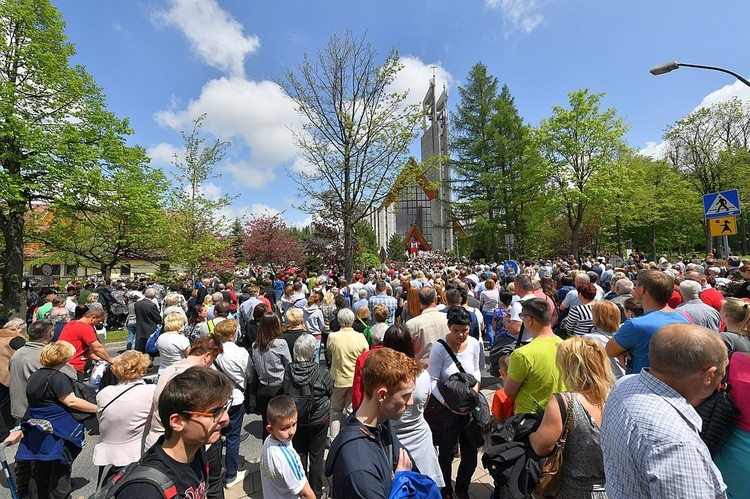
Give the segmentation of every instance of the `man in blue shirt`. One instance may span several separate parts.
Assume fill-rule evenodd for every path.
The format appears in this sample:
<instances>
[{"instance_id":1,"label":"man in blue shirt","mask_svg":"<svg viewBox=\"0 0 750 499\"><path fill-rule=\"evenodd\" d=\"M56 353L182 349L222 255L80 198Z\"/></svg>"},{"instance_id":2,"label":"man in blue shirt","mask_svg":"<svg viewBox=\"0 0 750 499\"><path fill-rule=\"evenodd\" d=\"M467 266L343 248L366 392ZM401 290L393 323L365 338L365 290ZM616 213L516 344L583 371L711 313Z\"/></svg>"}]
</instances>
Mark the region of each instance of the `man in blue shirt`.
<instances>
[{"instance_id":1,"label":"man in blue shirt","mask_svg":"<svg viewBox=\"0 0 750 499\"><path fill-rule=\"evenodd\" d=\"M656 331L668 324L690 322L683 314L669 307L668 302L672 295L674 283L671 277L662 271L656 270L643 270L638 273L637 282L633 290L633 295L644 308L645 314L640 317L635 317L624 322L613 338L609 340L606 346L607 356L620 358L621 365L626 365L627 372L638 373L644 367L649 367L649 342Z\"/></svg>"}]
</instances>

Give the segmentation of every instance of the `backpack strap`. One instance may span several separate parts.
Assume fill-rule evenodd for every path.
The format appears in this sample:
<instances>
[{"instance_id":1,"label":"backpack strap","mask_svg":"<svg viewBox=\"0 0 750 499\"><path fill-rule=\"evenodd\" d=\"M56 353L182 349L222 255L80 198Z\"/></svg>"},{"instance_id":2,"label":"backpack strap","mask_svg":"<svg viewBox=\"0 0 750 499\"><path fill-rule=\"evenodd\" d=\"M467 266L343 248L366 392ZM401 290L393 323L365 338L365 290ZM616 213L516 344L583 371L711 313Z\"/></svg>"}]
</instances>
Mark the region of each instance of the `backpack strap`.
<instances>
[{"instance_id":1,"label":"backpack strap","mask_svg":"<svg viewBox=\"0 0 750 499\"><path fill-rule=\"evenodd\" d=\"M442 345L453 361L458 369L462 373L466 373L461 363L455 354L446 342L442 339L436 340Z\"/></svg>"},{"instance_id":2,"label":"backpack strap","mask_svg":"<svg viewBox=\"0 0 750 499\"><path fill-rule=\"evenodd\" d=\"M143 483L155 486L159 489L164 499L172 499L178 496L178 492L176 486L169 476L160 470L154 467L135 462L116 474L112 479L112 487L108 490L102 490L104 498L114 498L121 489L127 485L135 483Z\"/></svg>"}]
</instances>

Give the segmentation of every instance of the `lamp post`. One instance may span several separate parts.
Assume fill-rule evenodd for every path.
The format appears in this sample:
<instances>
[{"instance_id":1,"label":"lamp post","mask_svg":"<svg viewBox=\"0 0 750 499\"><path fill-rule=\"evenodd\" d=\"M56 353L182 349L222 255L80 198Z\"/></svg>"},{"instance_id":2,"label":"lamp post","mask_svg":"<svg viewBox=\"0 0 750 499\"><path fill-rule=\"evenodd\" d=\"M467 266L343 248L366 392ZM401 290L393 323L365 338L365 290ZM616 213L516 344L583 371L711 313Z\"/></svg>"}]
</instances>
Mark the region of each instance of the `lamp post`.
<instances>
[{"instance_id":1,"label":"lamp post","mask_svg":"<svg viewBox=\"0 0 750 499\"><path fill-rule=\"evenodd\" d=\"M680 67L688 67L711 70L723 72L731 75L746 85L750 87L750 81L733 71L724 68L712 66L683 63L679 63L676 61L657 65L650 70L651 74L655 75L659 75L667 73L677 69Z\"/></svg>"}]
</instances>

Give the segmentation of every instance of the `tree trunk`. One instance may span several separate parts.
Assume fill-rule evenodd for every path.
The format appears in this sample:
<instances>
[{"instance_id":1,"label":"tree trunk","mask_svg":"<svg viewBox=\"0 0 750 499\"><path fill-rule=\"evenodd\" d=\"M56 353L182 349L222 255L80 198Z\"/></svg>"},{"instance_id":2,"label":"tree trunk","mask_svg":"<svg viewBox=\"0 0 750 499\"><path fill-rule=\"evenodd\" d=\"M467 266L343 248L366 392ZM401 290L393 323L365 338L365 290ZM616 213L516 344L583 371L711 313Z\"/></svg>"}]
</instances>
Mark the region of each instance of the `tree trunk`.
<instances>
[{"instance_id":1,"label":"tree trunk","mask_svg":"<svg viewBox=\"0 0 750 499\"><path fill-rule=\"evenodd\" d=\"M11 204L2 227L5 244L3 256L4 272L2 279L2 295L7 314L19 314L25 318L26 306L26 296L22 289L23 265L23 235L25 222L23 209L17 209Z\"/></svg>"},{"instance_id":2,"label":"tree trunk","mask_svg":"<svg viewBox=\"0 0 750 499\"><path fill-rule=\"evenodd\" d=\"M653 220L651 223L651 232L650 236L651 246L651 260L655 262L657 258L656 235L656 225Z\"/></svg>"},{"instance_id":3,"label":"tree trunk","mask_svg":"<svg viewBox=\"0 0 750 499\"><path fill-rule=\"evenodd\" d=\"M350 283L353 275L354 256L353 245L353 228L351 223L346 219L344 222L344 248L345 264L344 275Z\"/></svg>"},{"instance_id":4,"label":"tree trunk","mask_svg":"<svg viewBox=\"0 0 750 499\"><path fill-rule=\"evenodd\" d=\"M102 264L100 267L100 271L105 282L110 282L111 274L113 267L112 265Z\"/></svg>"}]
</instances>

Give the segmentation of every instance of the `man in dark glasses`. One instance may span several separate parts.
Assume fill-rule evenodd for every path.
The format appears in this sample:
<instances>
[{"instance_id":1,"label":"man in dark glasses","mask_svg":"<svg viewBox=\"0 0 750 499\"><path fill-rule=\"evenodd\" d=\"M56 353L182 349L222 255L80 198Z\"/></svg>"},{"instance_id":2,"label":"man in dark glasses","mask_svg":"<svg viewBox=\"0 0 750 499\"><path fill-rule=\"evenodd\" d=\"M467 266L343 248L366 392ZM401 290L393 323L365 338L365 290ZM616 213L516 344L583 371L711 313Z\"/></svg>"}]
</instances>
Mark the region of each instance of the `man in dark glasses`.
<instances>
[{"instance_id":1,"label":"man in dark glasses","mask_svg":"<svg viewBox=\"0 0 750 499\"><path fill-rule=\"evenodd\" d=\"M155 468L167 476L175 488L167 491L152 483L134 481L123 486L116 494L117 499L144 499L169 497L186 498L207 498L207 480L209 468L204 445L215 443L221 437L221 430L229 424L228 410L231 405L232 383L226 375L206 367L195 366L174 377L166 386L159 399L158 411L164 426L164 435L142 456L139 467Z\"/></svg>"}]
</instances>

